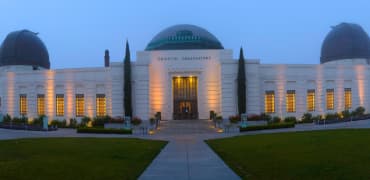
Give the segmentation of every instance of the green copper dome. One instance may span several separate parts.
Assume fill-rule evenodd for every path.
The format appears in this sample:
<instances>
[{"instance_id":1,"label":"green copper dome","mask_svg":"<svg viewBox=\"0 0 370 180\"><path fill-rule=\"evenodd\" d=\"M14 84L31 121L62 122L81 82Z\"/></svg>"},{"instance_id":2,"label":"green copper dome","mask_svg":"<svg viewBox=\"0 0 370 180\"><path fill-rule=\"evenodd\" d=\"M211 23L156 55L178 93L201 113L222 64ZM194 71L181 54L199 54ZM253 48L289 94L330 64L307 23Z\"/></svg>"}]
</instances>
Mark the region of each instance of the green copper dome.
<instances>
[{"instance_id":1,"label":"green copper dome","mask_svg":"<svg viewBox=\"0 0 370 180\"><path fill-rule=\"evenodd\" d=\"M198 49L224 49L222 45L215 36L206 30L198 26L185 24L177 25L165 29L156 35L150 42L147 46L145 50L149 51L154 50L175 50Z\"/></svg>"}]
</instances>

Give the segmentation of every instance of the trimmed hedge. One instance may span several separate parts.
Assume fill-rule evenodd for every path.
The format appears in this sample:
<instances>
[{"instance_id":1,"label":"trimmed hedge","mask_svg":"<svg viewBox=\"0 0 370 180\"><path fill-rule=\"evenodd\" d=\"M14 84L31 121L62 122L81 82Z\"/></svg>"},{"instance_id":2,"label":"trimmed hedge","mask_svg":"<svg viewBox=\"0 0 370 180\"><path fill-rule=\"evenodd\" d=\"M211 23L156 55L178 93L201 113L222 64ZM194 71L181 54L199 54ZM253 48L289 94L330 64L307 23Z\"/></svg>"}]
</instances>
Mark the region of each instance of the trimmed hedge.
<instances>
[{"instance_id":1,"label":"trimmed hedge","mask_svg":"<svg viewBox=\"0 0 370 180\"><path fill-rule=\"evenodd\" d=\"M268 129L274 129L287 128L291 128L295 127L295 123L291 122L284 122L282 123L276 123L264 125L252 126L248 126L244 128L240 128L240 132L247 131L263 130Z\"/></svg>"},{"instance_id":2,"label":"trimmed hedge","mask_svg":"<svg viewBox=\"0 0 370 180\"><path fill-rule=\"evenodd\" d=\"M80 127L82 128L77 128L77 133L89 133L106 134L132 134L132 130L130 129L131 130L119 129L112 129L96 128L88 128Z\"/></svg>"},{"instance_id":3,"label":"trimmed hedge","mask_svg":"<svg viewBox=\"0 0 370 180\"><path fill-rule=\"evenodd\" d=\"M289 123L289 122L296 123L297 123L297 121L296 117L292 116L288 117L285 117L284 122Z\"/></svg>"},{"instance_id":4,"label":"trimmed hedge","mask_svg":"<svg viewBox=\"0 0 370 180\"><path fill-rule=\"evenodd\" d=\"M52 120L50 124L52 126L57 126L59 128L63 128L67 127L66 120L61 120L63 121L57 120Z\"/></svg>"}]
</instances>

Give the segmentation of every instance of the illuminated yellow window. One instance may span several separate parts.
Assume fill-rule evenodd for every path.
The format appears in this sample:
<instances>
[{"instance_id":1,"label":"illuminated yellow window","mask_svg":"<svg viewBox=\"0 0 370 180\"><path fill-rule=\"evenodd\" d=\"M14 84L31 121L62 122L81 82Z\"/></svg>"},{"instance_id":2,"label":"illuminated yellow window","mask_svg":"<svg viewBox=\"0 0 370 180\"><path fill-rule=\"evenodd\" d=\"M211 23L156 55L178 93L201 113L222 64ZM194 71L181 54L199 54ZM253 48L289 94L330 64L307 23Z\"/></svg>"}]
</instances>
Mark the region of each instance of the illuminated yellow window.
<instances>
[{"instance_id":1,"label":"illuminated yellow window","mask_svg":"<svg viewBox=\"0 0 370 180\"><path fill-rule=\"evenodd\" d=\"M351 88L345 88L345 92L344 96L345 95L344 99L345 103L344 102L345 106L346 111L347 110L351 108L352 106L352 97Z\"/></svg>"},{"instance_id":2,"label":"illuminated yellow window","mask_svg":"<svg viewBox=\"0 0 370 180\"><path fill-rule=\"evenodd\" d=\"M314 111L315 111L315 90L313 89L311 89L307 91L307 95L306 100L307 111L311 112Z\"/></svg>"},{"instance_id":3,"label":"illuminated yellow window","mask_svg":"<svg viewBox=\"0 0 370 180\"><path fill-rule=\"evenodd\" d=\"M37 97L37 113L39 116L44 115L45 115L45 95L43 94L38 94Z\"/></svg>"},{"instance_id":4,"label":"illuminated yellow window","mask_svg":"<svg viewBox=\"0 0 370 180\"><path fill-rule=\"evenodd\" d=\"M327 89L326 92L326 109L329 110L334 110L334 89Z\"/></svg>"},{"instance_id":5,"label":"illuminated yellow window","mask_svg":"<svg viewBox=\"0 0 370 180\"><path fill-rule=\"evenodd\" d=\"M97 94L96 97L96 116L101 117L101 116L105 116L106 114L106 99L105 94Z\"/></svg>"},{"instance_id":6,"label":"illuminated yellow window","mask_svg":"<svg viewBox=\"0 0 370 180\"><path fill-rule=\"evenodd\" d=\"M56 97L56 116L64 116L64 95L62 94L57 94Z\"/></svg>"},{"instance_id":7,"label":"illuminated yellow window","mask_svg":"<svg viewBox=\"0 0 370 180\"><path fill-rule=\"evenodd\" d=\"M288 90L286 96L286 111L289 112L295 112L296 110L296 103L295 90Z\"/></svg>"},{"instance_id":8,"label":"illuminated yellow window","mask_svg":"<svg viewBox=\"0 0 370 180\"><path fill-rule=\"evenodd\" d=\"M268 113L274 113L275 111L275 98L274 91L266 91L265 94L265 112Z\"/></svg>"},{"instance_id":9,"label":"illuminated yellow window","mask_svg":"<svg viewBox=\"0 0 370 180\"><path fill-rule=\"evenodd\" d=\"M25 116L27 115L28 106L27 105L27 98L26 94L21 94L20 97L19 101L20 107L19 105L20 109L19 109L20 111L20 115Z\"/></svg>"},{"instance_id":10,"label":"illuminated yellow window","mask_svg":"<svg viewBox=\"0 0 370 180\"><path fill-rule=\"evenodd\" d=\"M76 107L76 115L77 117L81 117L84 116L85 112L84 111L84 95L82 94L76 94L75 105L76 105L75 109Z\"/></svg>"}]
</instances>

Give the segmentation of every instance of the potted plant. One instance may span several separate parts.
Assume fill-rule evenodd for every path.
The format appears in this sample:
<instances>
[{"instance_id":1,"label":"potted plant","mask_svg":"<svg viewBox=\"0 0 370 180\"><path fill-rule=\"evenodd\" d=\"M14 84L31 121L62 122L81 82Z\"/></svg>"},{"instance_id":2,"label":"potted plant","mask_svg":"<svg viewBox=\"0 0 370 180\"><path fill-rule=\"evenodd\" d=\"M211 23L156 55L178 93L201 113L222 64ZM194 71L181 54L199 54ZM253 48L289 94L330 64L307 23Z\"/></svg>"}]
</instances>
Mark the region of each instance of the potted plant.
<instances>
[{"instance_id":1,"label":"potted plant","mask_svg":"<svg viewBox=\"0 0 370 180\"><path fill-rule=\"evenodd\" d=\"M222 124L223 117L220 115L219 115L215 117L215 120L216 126L220 127L221 122Z\"/></svg>"}]
</instances>

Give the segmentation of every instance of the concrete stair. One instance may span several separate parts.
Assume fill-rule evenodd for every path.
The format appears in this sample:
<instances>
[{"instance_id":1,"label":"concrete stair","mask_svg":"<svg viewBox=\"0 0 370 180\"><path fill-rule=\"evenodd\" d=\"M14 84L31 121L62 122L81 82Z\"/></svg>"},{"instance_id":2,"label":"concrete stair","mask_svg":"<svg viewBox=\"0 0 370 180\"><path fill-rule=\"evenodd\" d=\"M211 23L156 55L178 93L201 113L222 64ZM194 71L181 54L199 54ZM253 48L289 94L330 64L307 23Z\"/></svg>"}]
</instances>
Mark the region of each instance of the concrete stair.
<instances>
[{"instance_id":1,"label":"concrete stair","mask_svg":"<svg viewBox=\"0 0 370 180\"><path fill-rule=\"evenodd\" d=\"M169 120L167 121L161 121L160 126L158 130L156 130L156 134L197 134L216 133L217 131L218 130L214 128L213 125L212 121L206 120Z\"/></svg>"}]
</instances>

